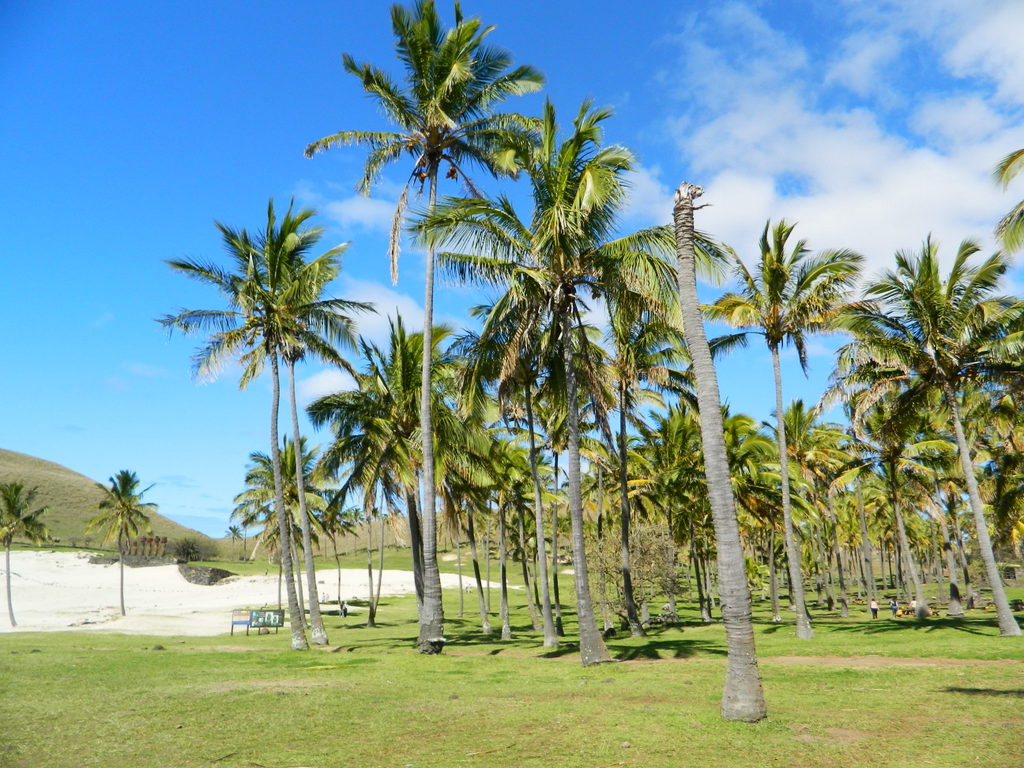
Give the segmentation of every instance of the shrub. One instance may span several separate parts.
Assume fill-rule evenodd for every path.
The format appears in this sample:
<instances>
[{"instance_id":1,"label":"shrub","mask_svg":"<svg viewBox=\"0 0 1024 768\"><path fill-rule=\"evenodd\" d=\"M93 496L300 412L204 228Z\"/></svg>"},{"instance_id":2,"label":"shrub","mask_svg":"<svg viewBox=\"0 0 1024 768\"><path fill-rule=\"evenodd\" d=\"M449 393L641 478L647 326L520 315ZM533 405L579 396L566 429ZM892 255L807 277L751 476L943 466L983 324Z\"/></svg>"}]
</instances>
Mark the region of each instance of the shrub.
<instances>
[{"instance_id":1,"label":"shrub","mask_svg":"<svg viewBox=\"0 0 1024 768\"><path fill-rule=\"evenodd\" d=\"M174 556L179 560L190 562L213 559L216 554L216 549L212 543L188 537L176 541L173 546L172 551Z\"/></svg>"}]
</instances>

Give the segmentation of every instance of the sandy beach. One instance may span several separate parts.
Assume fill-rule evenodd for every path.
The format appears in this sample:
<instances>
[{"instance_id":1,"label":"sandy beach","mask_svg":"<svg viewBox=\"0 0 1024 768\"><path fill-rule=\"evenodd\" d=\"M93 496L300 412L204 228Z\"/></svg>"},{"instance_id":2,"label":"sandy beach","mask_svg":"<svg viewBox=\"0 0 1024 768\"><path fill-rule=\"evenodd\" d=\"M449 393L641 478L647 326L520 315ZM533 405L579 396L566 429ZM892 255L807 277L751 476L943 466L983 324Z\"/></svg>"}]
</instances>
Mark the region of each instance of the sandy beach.
<instances>
[{"instance_id":1,"label":"sandy beach","mask_svg":"<svg viewBox=\"0 0 1024 768\"><path fill-rule=\"evenodd\" d=\"M89 564L89 554L75 552L17 551L11 553L12 596L17 627L11 628L5 610L0 618L0 632L23 631L109 631L133 634L211 636L230 632L231 610L241 608L277 607L277 572L262 576L235 576L208 587L189 583L174 565L125 569L125 605L128 616L120 616L118 564L105 565ZM412 571L384 570L380 594L393 597L414 592ZM368 585L365 569L341 569L342 599L365 599ZM322 601L337 599L338 570L317 571L318 590ZM458 578L454 574L441 574L443 588L458 588ZM0 558L0 575L4 564Z\"/></svg>"}]
</instances>

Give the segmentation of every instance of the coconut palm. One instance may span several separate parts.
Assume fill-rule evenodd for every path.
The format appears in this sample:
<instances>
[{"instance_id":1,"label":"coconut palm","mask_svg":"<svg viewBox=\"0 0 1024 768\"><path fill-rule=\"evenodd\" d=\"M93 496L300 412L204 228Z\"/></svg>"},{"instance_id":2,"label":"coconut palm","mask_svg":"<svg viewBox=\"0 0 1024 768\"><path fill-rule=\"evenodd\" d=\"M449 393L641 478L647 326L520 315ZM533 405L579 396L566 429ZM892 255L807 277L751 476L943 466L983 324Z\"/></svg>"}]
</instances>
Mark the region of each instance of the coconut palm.
<instances>
[{"instance_id":1,"label":"coconut palm","mask_svg":"<svg viewBox=\"0 0 1024 768\"><path fill-rule=\"evenodd\" d=\"M859 275L862 257L847 250L830 250L813 257L802 239L789 249L789 239L795 226L781 220L773 229L769 220L765 225L759 245L759 260L752 270L737 257L735 261L735 276L741 285L739 291L726 293L708 310L708 316L744 330L734 338L745 340L748 334L762 335L771 354L774 377L776 406L776 428L780 462L784 535L797 619L797 637L808 639L812 637L811 621L806 611L800 565L799 545L792 520L780 359L780 350L790 343L795 347L802 369L807 370L806 337L812 333L828 331L841 308L848 302L848 292Z\"/></svg>"},{"instance_id":2,"label":"coconut palm","mask_svg":"<svg viewBox=\"0 0 1024 768\"><path fill-rule=\"evenodd\" d=\"M1019 250L1024 243L1024 200L1016 204L1000 221L997 226L997 234L1007 252ZM1024 168L1024 148L1012 152L1003 159L995 169L995 179L1005 190L1010 183Z\"/></svg>"},{"instance_id":3,"label":"coconut palm","mask_svg":"<svg viewBox=\"0 0 1024 768\"><path fill-rule=\"evenodd\" d=\"M214 263L191 259L168 261L171 268L218 290L229 306L227 310L182 310L159 320L166 328L189 334L213 331L208 341L193 357L193 370L198 377L214 377L229 358L237 357L243 369L239 387L244 388L270 363L272 390L270 422L270 444L275 490L274 508L281 542L288 541L281 476L279 424L280 392L280 361L307 349L326 355L321 339L347 330L346 319L323 320L337 308L332 299L322 304L310 286L319 284L320 270L329 271L340 250L334 248L306 265L305 256L319 240L323 230L306 226L306 222L316 214L308 208L293 214L291 205L279 223L272 199L268 204L266 229L255 234L216 223L232 266L227 270ZM293 567L288 546L282 546L280 554L288 593L288 607L292 617L302 617L292 575ZM291 621L293 650L308 649L302 621Z\"/></svg>"},{"instance_id":4,"label":"coconut palm","mask_svg":"<svg viewBox=\"0 0 1024 768\"><path fill-rule=\"evenodd\" d=\"M850 310L843 323L854 335L854 340L840 350L837 372L838 386L847 391L860 391L858 415L865 412L886 393L899 392L903 409L920 408L930 391L940 392L948 411L974 519L978 546L997 610L1001 635L1020 635L1020 628L1011 613L996 564L978 482L974 456L965 434L960 397L967 385L1015 385L1024 369L1020 356L1024 345L1024 303L996 292L1009 264L1001 252L972 265L971 261L980 248L970 240L962 242L947 275L941 273L937 245L929 236L919 253L898 252L895 267L868 286L864 295L873 302Z\"/></svg>"},{"instance_id":5,"label":"coconut palm","mask_svg":"<svg viewBox=\"0 0 1024 768\"><path fill-rule=\"evenodd\" d=\"M352 373L352 367L338 352L338 346L350 347L354 346L353 323L349 313L371 310L371 305L335 298L324 298L327 287L340 273L340 257L346 246L341 244L307 263L299 257L293 265L292 286L289 290L291 304L286 309L292 314L289 338L282 355L287 367L290 412L295 444L301 441L295 389L295 364L308 357L312 357ZM313 643L326 646L328 639L320 612L309 521L306 508L306 495L304 491L305 473L296 465L294 476L297 482L298 518L301 530L310 607L310 619ZM309 247L318 241L323 229L305 229L301 234ZM300 452L295 452L295 461L300 461Z\"/></svg>"},{"instance_id":6,"label":"coconut palm","mask_svg":"<svg viewBox=\"0 0 1024 768\"><path fill-rule=\"evenodd\" d=\"M708 498L714 523L718 557L719 583L727 643L727 671L721 708L722 715L727 719L751 722L762 720L767 713L755 652L750 599L723 430L721 403L716 374L705 332L696 286L697 254L693 201L704 193L701 187L684 182L675 192L673 213L677 254L678 291L684 329L696 387Z\"/></svg>"},{"instance_id":7,"label":"coconut palm","mask_svg":"<svg viewBox=\"0 0 1024 768\"><path fill-rule=\"evenodd\" d=\"M122 616L126 615L124 600L124 556L131 539L143 531L151 532L149 514L157 509L157 504L142 501L142 497L152 486L139 490L140 482L135 472L122 470L109 479L110 487L97 483L96 487L102 492L103 497L95 508L99 513L87 522L87 532L99 530L104 531L104 541L116 541L119 555L120 585L120 608Z\"/></svg>"},{"instance_id":8,"label":"coconut palm","mask_svg":"<svg viewBox=\"0 0 1024 768\"><path fill-rule=\"evenodd\" d=\"M374 98L398 131L342 131L313 142L306 149L307 157L334 147L361 143L370 149L358 189L366 194L385 166L407 154L414 164L396 208L390 248L392 279L397 282L398 242L409 187L428 185L428 212L434 210L439 170L447 162L446 178L460 180L472 188L467 166L476 165L495 175L514 171L513 152L502 151L522 120L492 113L495 106L509 96L538 91L544 79L527 65L512 68L509 54L484 43L494 27L484 27L478 18L464 18L457 3L455 7L455 26L446 30L432 0L418 0L411 10L398 5L391 6L391 18L397 54L405 70L405 86L397 84L386 72L370 64L358 64L349 54L343 54L344 69L360 79L363 89ZM430 345L424 345L419 409L423 458L422 493L424 532L424 599L417 648L423 653L439 653L444 644L440 581L436 560L435 477L431 407ZM434 249L427 251L425 283L424 329L433 328Z\"/></svg>"},{"instance_id":9,"label":"coconut palm","mask_svg":"<svg viewBox=\"0 0 1024 768\"><path fill-rule=\"evenodd\" d=\"M643 230L620 238L611 237L626 196L622 176L634 165L632 155L620 146L601 146L603 123L611 112L582 104L568 137L560 140L555 108L548 102L544 108L537 144L523 151L522 162L532 188L533 209L528 223L520 218L508 198L450 200L423 223L423 231L452 250L442 255L445 264L460 278L504 287L505 292L491 308L481 334L484 339L501 329L513 328L502 354L502 371L513 372L522 353L534 352L550 383L558 382L559 399L565 403L566 417L568 493L582 662L589 665L609 659L594 618L586 567L580 475L580 433L579 382L593 364L582 320L586 298L606 295L613 286L624 284L657 302L658 275L672 274L663 256L671 249L671 233L664 227Z\"/></svg>"},{"instance_id":10,"label":"coconut palm","mask_svg":"<svg viewBox=\"0 0 1024 768\"><path fill-rule=\"evenodd\" d=\"M0 484L0 539L5 549L6 587L9 620L12 627L17 626L13 610L11 586L11 572L10 555L11 545L15 536L24 537L34 543L40 543L49 539L49 533L40 518L49 511L47 507L33 508L38 491L37 487L26 489L20 480Z\"/></svg>"}]
</instances>

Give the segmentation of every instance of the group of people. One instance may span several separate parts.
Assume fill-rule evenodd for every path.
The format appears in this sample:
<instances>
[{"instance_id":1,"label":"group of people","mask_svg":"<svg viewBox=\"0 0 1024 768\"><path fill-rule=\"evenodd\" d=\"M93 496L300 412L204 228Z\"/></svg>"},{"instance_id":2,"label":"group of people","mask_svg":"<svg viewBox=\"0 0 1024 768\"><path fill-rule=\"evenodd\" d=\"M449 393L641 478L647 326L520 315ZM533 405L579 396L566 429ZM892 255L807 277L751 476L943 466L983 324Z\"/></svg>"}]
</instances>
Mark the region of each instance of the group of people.
<instances>
[{"instance_id":1,"label":"group of people","mask_svg":"<svg viewBox=\"0 0 1024 768\"><path fill-rule=\"evenodd\" d=\"M877 599L871 599L869 603L869 607L871 614L873 620L878 618L879 605ZM893 618L897 618L899 610L899 605L895 598L890 598L888 604L890 610ZM917 605L916 598L909 603L907 611L911 613L916 613Z\"/></svg>"}]
</instances>

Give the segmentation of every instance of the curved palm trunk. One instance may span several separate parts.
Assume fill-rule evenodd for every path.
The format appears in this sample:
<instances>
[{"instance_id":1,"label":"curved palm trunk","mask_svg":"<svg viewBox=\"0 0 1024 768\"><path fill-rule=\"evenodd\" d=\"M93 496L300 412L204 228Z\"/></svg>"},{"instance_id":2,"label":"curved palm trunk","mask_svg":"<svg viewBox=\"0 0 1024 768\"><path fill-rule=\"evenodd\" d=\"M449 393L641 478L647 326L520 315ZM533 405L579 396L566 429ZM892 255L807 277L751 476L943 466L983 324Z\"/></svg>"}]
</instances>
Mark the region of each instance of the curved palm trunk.
<instances>
[{"instance_id":1,"label":"curved palm trunk","mask_svg":"<svg viewBox=\"0 0 1024 768\"><path fill-rule=\"evenodd\" d=\"M471 507L467 507L467 533L469 541L478 597L478 605L481 621L481 630L484 635L490 635L493 631L490 624L485 600L477 549L473 516Z\"/></svg>"},{"instance_id":2,"label":"curved palm trunk","mask_svg":"<svg viewBox=\"0 0 1024 768\"><path fill-rule=\"evenodd\" d=\"M784 420L782 385L778 348L770 347L773 367L776 407L776 425L779 450L781 488L783 515L783 529L791 589L791 598L796 610L797 638L810 639L814 636L806 606L802 578L800 569L801 561L799 543L796 538L792 516L788 464L788 456Z\"/></svg>"},{"instance_id":3,"label":"curved palm trunk","mask_svg":"<svg viewBox=\"0 0 1024 768\"><path fill-rule=\"evenodd\" d=\"M11 570L10 559L11 545L10 541L5 541L5 556L6 578L6 589L9 620L12 627L17 627L13 609L11 582Z\"/></svg>"},{"instance_id":4,"label":"curved palm trunk","mask_svg":"<svg viewBox=\"0 0 1024 768\"><path fill-rule=\"evenodd\" d=\"M619 460L620 508L620 534L621 566L625 606L631 634L634 637L641 637L646 635L638 614L631 574L630 531L630 509L628 493L626 416L626 392L625 382L620 379L619 386L619 413L620 417L618 446Z\"/></svg>"},{"instance_id":5,"label":"curved palm trunk","mask_svg":"<svg viewBox=\"0 0 1024 768\"><path fill-rule=\"evenodd\" d=\"M507 545L505 510L504 506L499 505L498 509L499 561L501 598L500 602L501 640L510 640L512 636L509 620L509 612L507 578L507 555L506 551Z\"/></svg>"},{"instance_id":6,"label":"curved palm trunk","mask_svg":"<svg viewBox=\"0 0 1024 768\"><path fill-rule=\"evenodd\" d=\"M563 311L560 318L567 393L568 427L568 503L572 530L572 544L574 561L575 587L577 602L577 616L580 639L580 654L583 667L611 661L602 636L597 627L591 598L584 539L580 468L578 399L569 316L568 312Z\"/></svg>"},{"instance_id":7,"label":"curved palm trunk","mask_svg":"<svg viewBox=\"0 0 1024 768\"><path fill-rule=\"evenodd\" d=\"M702 189L684 182L676 192L673 211L677 251L677 275L685 335L692 359L696 383L702 440L709 499L714 521L718 555L720 591L728 654L727 670L721 712L725 719L752 722L762 720L767 714L756 658L750 599L724 439L720 397L715 370L704 330L697 293L694 248L693 200L702 193Z\"/></svg>"},{"instance_id":8,"label":"curved palm trunk","mask_svg":"<svg viewBox=\"0 0 1024 768\"><path fill-rule=\"evenodd\" d=\"M328 645L328 638L321 614L317 587L308 511L305 498L304 472L299 423L296 404L294 362L288 358L287 363L289 378L289 392L290 406L293 429L293 438L297 492L299 503L299 517L306 573L307 590L312 638L315 645Z\"/></svg>"},{"instance_id":9,"label":"curved palm trunk","mask_svg":"<svg viewBox=\"0 0 1024 768\"><path fill-rule=\"evenodd\" d=\"M275 490L275 514L277 519L279 536L279 557L286 587L292 639L291 646L293 650L308 650L308 644L304 630L304 617L299 608L293 572L290 548L287 544L291 539L285 512L278 426L280 390L279 363L277 353L270 354L272 377L272 403L270 427L271 453Z\"/></svg>"},{"instance_id":10,"label":"curved palm trunk","mask_svg":"<svg viewBox=\"0 0 1024 768\"><path fill-rule=\"evenodd\" d=\"M557 648L559 643L553 619L548 580L544 533L544 525L541 487L537 462L531 387L527 384L525 390L527 429L529 437L529 454L534 490L534 503L536 538L536 552L538 567L537 580L541 587L541 609L544 637L543 645L547 648ZM524 567L525 565L525 542L524 544Z\"/></svg>"},{"instance_id":11,"label":"curved palm trunk","mask_svg":"<svg viewBox=\"0 0 1024 768\"><path fill-rule=\"evenodd\" d=\"M436 491L431 401L432 385L432 370L433 288L435 252L432 244L428 249L426 260L422 370L420 404L420 416L423 462L423 471L421 480L423 520L423 596L419 619L419 632L416 649L425 654L436 654L441 652L446 641L443 634L443 611L441 585L437 561L437 544L435 502ZM428 167L429 179L429 193L428 212L433 213L436 202L438 160L432 158Z\"/></svg>"},{"instance_id":12,"label":"curved palm trunk","mask_svg":"<svg viewBox=\"0 0 1024 768\"><path fill-rule=\"evenodd\" d=\"M956 566L947 523L945 516L939 515L939 522L942 539L942 545L949 582L948 592L949 596L947 615L951 617L962 617L964 613L961 601L961 596L957 581ZM950 497L947 503L951 506L954 501Z\"/></svg>"},{"instance_id":13,"label":"curved palm trunk","mask_svg":"<svg viewBox=\"0 0 1024 768\"><path fill-rule=\"evenodd\" d=\"M951 387L947 384L944 388L945 399L950 407L952 419L961 465L966 482L971 508L974 516L978 548L981 555L997 612L1001 636L1021 636L1021 629L1011 611L998 570L988 530L988 524L984 514L982 501L976 478L973 460L963 429L957 399Z\"/></svg>"},{"instance_id":14,"label":"curved palm trunk","mask_svg":"<svg viewBox=\"0 0 1024 768\"><path fill-rule=\"evenodd\" d=\"M860 478L855 480L857 508L861 534L861 554L863 566L868 584L867 591L869 601L878 598L871 554L871 547L868 532L862 494Z\"/></svg>"}]
</instances>

